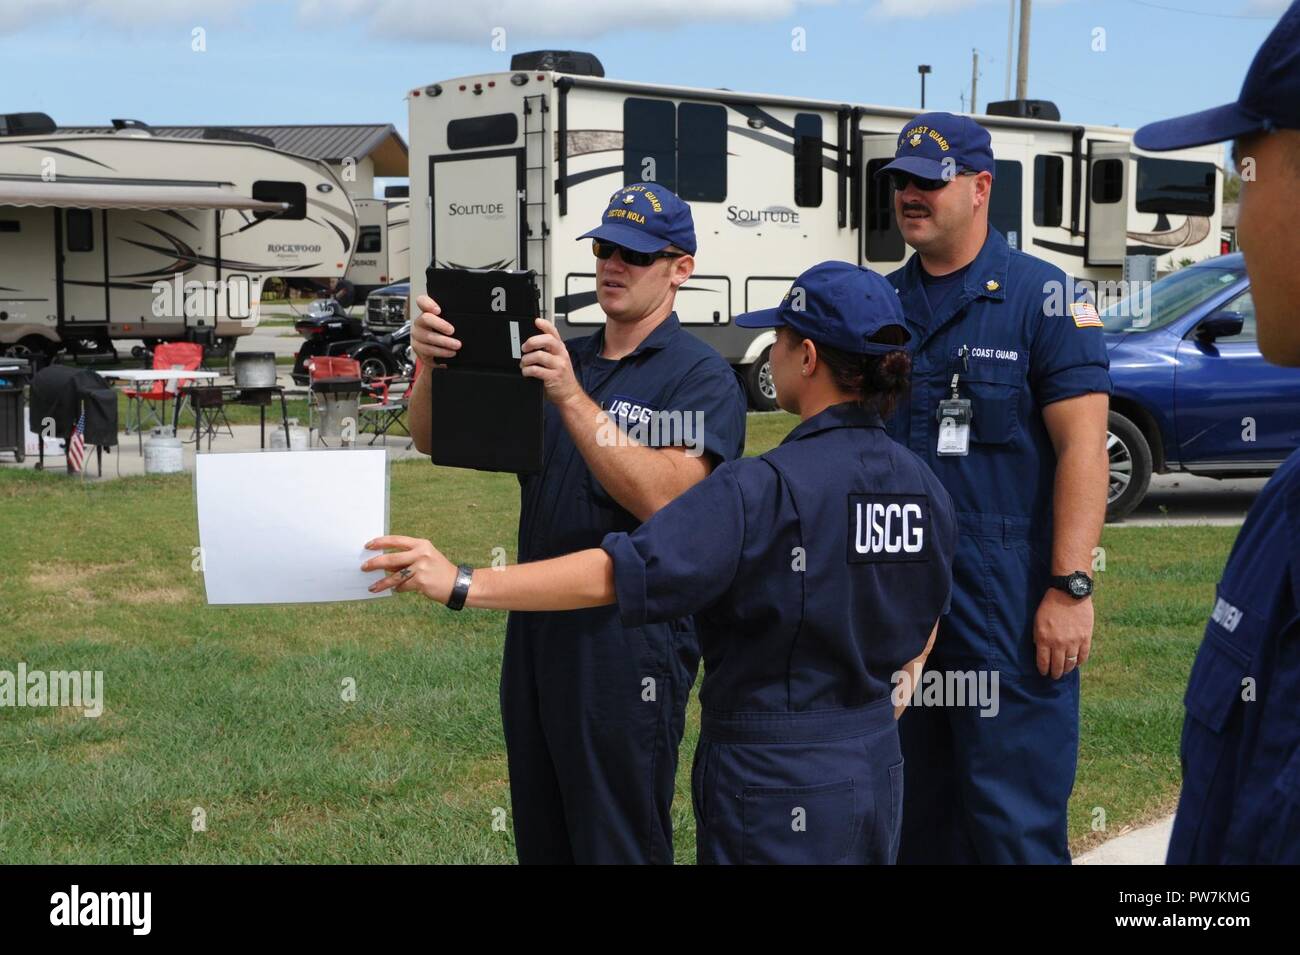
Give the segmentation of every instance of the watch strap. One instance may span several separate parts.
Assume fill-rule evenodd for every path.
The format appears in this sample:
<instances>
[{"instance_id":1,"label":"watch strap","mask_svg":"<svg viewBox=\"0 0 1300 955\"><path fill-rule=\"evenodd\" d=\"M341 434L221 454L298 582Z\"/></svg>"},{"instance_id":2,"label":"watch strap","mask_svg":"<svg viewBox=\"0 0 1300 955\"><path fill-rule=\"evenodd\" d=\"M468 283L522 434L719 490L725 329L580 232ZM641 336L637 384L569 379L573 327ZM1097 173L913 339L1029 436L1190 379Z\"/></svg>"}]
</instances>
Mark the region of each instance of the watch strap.
<instances>
[{"instance_id":1,"label":"watch strap","mask_svg":"<svg viewBox=\"0 0 1300 955\"><path fill-rule=\"evenodd\" d=\"M473 568L467 564L460 564L457 568L456 578L452 590L446 603L447 608L458 611L463 608L468 594L472 578Z\"/></svg>"}]
</instances>

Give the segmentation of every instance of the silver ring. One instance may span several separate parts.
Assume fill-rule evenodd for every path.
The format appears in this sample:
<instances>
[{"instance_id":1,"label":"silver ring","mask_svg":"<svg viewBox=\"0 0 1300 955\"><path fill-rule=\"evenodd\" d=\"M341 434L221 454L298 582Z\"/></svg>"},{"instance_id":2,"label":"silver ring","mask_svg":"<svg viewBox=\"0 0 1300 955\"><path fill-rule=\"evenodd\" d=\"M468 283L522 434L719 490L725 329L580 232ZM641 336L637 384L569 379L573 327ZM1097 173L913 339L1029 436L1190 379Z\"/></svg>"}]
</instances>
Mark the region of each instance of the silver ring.
<instances>
[{"instance_id":1,"label":"silver ring","mask_svg":"<svg viewBox=\"0 0 1300 955\"><path fill-rule=\"evenodd\" d=\"M1078 656L1071 656L1066 658L1066 662L1074 662L1078 660Z\"/></svg>"}]
</instances>

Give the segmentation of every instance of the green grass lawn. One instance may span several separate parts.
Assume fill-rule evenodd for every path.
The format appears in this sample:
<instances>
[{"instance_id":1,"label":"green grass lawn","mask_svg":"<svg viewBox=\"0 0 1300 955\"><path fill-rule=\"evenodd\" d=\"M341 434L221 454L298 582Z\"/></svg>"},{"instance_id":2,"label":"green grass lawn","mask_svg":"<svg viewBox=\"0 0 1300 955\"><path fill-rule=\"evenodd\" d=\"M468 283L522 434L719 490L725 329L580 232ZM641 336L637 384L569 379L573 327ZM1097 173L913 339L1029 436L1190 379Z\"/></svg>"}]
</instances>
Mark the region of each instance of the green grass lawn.
<instances>
[{"instance_id":1,"label":"green grass lawn","mask_svg":"<svg viewBox=\"0 0 1300 955\"><path fill-rule=\"evenodd\" d=\"M0 583L0 668L103 670L106 708L99 719L57 708L0 708L0 860L10 862L505 862L514 860L511 833L492 826L510 806L496 691L505 615L479 611L453 614L413 597L309 607L208 608L191 560L197 538L189 476L143 477L87 485L55 473L2 469L0 473L0 534L5 558ZM1108 529L1094 653L1084 678L1083 745L1070 828L1077 849L1097 840L1090 826L1096 806L1105 810L1108 836L1171 807L1178 786L1177 748L1182 692L1217 578L1236 528ZM431 538L454 559L487 564L498 545L513 555L518 494L513 476L440 469L413 460L392 465L391 526L394 532ZM698 707L692 702L674 809L678 861L694 859L688 768L698 729ZM794 419L775 414L750 416L750 453L779 442ZM284 555L310 575L310 553ZM206 813L206 832L192 831L194 809ZM355 681L356 701L342 699L346 681Z\"/></svg>"}]
</instances>

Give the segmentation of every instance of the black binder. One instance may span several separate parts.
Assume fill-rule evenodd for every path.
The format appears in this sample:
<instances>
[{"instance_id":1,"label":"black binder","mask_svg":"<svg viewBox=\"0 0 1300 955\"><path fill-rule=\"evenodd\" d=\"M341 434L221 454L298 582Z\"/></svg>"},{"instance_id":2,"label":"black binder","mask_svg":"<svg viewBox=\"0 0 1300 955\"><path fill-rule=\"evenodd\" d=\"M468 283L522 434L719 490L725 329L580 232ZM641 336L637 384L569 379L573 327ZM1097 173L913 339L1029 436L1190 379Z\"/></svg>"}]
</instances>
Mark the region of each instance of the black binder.
<instances>
[{"instance_id":1,"label":"black binder","mask_svg":"<svg viewBox=\"0 0 1300 955\"><path fill-rule=\"evenodd\" d=\"M453 325L462 347L454 358L446 359L446 367L430 369L429 378L432 408L431 425L431 459L434 464L483 470L534 474L542 469L542 382L522 375L519 366L522 343L536 333L535 318L541 313L535 272L428 268L426 275L427 293L439 304L442 316Z\"/></svg>"}]
</instances>

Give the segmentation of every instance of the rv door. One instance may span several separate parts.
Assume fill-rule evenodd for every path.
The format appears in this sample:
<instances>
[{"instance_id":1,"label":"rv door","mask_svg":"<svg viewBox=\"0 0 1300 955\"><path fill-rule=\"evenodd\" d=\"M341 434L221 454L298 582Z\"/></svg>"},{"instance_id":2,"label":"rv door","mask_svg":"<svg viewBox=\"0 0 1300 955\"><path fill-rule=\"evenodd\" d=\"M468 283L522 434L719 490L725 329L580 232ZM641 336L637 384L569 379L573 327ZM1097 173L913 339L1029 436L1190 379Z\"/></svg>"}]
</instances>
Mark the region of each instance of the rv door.
<instances>
[{"instance_id":1,"label":"rv door","mask_svg":"<svg viewBox=\"0 0 1300 955\"><path fill-rule=\"evenodd\" d=\"M907 250L895 218L894 207L894 191L887 177L876 176L878 172L895 157L898 136L891 134L865 134L861 136L862 176L862 188L861 243L859 247L859 261L878 271L887 271L900 265L906 257Z\"/></svg>"},{"instance_id":2,"label":"rv door","mask_svg":"<svg viewBox=\"0 0 1300 955\"><path fill-rule=\"evenodd\" d=\"M525 165L523 148L430 157L429 190L432 263L439 267L489 269L528 269L527 252L523 233L525 222Z\"/></svg>"},{"instance_id":3,"label":"rv door","mask_svg":"<svg viewBox=\"0 0 1300 955\"><path fill-rule=\"evenodd\" d=\"M1085 247L1085 266L1122 266L1127 246L1127 231L1129 199L1127 187L1130 179L1130 148L1128 143L1089 141L1087 208Z\"/></svg>"},{"instance_id":4,"label":"rv door","mask_svg":"<svg viewBox=\"0 0 1300 955\"><path fill-rule=\"evenodd\" d=\"M59 274L62 307L60 318L63 323L80 325L103 324L108 320L107 285L107 255L104 230L105 212L99 209L62 208L55 211L61 221L59 248L61 267Z\"/></svg>"}]
</instances>

